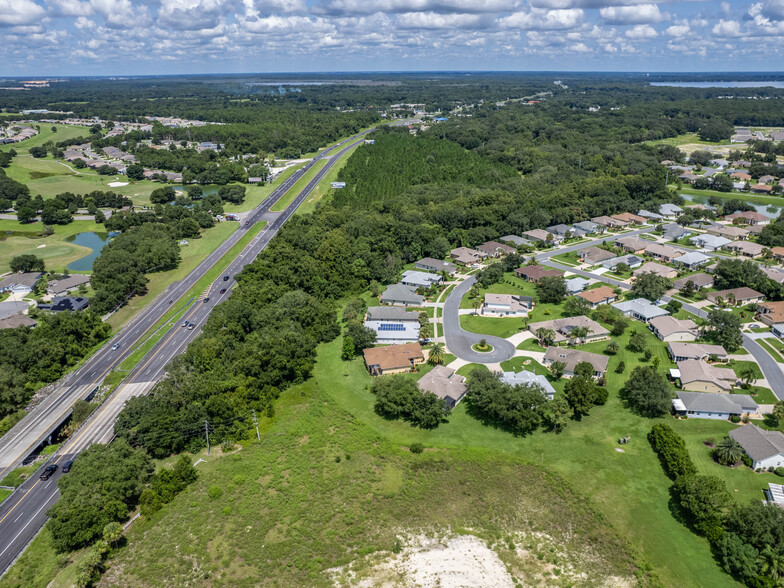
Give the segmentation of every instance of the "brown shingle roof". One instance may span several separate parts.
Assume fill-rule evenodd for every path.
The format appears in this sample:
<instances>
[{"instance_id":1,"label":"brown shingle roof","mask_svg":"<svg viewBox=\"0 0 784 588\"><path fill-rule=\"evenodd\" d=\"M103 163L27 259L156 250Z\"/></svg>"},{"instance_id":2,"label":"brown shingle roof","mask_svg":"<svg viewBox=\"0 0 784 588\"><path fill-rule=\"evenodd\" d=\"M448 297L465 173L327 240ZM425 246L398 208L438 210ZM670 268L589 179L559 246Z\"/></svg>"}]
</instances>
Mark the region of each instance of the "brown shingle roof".
<instances>
[{"instance_id":1,"label":"brown shingle roof","mask_svg":"<svg viewBox=\"0 0 784 588\"><path fill-rule=\"evenodd\" d=\"M616 297L613 287L608 286L602 286L595 289L584 291L578 294L578 296L587 300L593 304L605 301L607 298L611 299Z\"/></svg>"},{"instance_id":2,"label":"brown shingle roof","mask_svg":"<svg viewBox=\"0 0 784 588\"><path fill-rule=\"evenodd\" d=\"M365 349L364 354L365 362L368 367L373 366L377 366L382 370L391 370L405 368L414 365L414 361L424 360L424 355L419 343L407 343L407 344Z\"/></svg>"}]
</instances>

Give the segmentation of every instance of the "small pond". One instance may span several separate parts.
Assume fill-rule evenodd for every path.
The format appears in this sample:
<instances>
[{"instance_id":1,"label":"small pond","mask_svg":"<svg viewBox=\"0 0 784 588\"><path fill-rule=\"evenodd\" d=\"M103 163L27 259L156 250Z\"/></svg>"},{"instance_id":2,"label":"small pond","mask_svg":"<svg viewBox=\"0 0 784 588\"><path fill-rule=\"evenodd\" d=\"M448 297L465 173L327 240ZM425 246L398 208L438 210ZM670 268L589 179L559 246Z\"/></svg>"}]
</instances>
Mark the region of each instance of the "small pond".
<instances>
[{"instance_id":1,"label":"small pond","mask_svg":"<svg viewBox=\"0 0 784 588\"><path fill-rule=\"evenodd\" d=\"M761 214L765 215L771 218L777 218L784 209L784 206L780 206L760 204L745 201L742 196L737 198L737 199L745 202L754 208L754 210ZM708 204L708 196L690 195L681 193L680 196L685 200L701 204Z\"/></svg>"},{"instance_id":2,"label":"small pond","mask_svg":"<svg viewBox=\"0 0 784 588\"><path fill-rule=\"evenodd\" d=\"M218 192L218 186L202 186L202 197L205 197L219 193ZM174 190L179 193L178 195L182 194L186 194L187 188L183 186L174 186Z\"/></svg>"},{"instance_id":3,"label":"small pond","mask_svg":"<svg viewBox=\"0 0 784 588\"><path fill-rule=\"evenodd\" d=\"M111 238L118 234L114 232L108 234L104 232L84 232L67 237L65 240L74 244L90 248L92 251L85 256L67 265L68 270L81 272L86 271L91 271L93 263L98 256L101 250Z\"/></svg>"}]
</instances>

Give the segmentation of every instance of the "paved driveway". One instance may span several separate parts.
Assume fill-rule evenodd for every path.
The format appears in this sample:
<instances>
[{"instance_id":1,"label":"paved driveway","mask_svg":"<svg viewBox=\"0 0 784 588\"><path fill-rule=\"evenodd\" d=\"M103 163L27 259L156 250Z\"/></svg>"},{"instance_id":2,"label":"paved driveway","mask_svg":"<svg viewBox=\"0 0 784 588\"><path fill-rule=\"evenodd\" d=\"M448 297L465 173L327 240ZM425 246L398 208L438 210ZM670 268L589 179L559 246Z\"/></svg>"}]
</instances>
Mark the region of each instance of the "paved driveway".
<instances>
[{"instance_id":1,"label":"paved driveway","mask_svg":"<svg viewBox=\"0 0 784 588\"><path fill-rule=\"evenodd\" d=\"M460 327L459 316L459 309L461 300L475 282L476 278L472 276L454 288L446 300L443 315L443 327L447 346L450 352L459 358L474 363L498 363L509 359L514 356L516 350L514 345L504 339L498 337L467 332ZM479 343L482 338L493 347L493 351L486 353L480 353L473 350L472 345Z\"/></svg>"}]
</instances>

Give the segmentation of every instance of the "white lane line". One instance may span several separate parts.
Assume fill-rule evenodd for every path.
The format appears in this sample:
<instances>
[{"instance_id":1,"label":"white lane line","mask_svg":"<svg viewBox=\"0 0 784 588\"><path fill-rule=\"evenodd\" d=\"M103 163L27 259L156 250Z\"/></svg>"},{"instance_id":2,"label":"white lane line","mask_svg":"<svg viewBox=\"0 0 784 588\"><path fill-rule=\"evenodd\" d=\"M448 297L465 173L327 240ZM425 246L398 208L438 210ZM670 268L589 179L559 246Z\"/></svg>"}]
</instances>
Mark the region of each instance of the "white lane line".
<instances>
[{"instance_id":1,"label":"white lane line","mask_svg":"<svg viewBox=\"0 0 784 588\"><path fill-rule=\"evenodd\" d=\"M52 494L44 503L34 514L22 528L17 535L13 538L2 552L0 552L0 557L5 554L5 553L14 543L35 518L46 506L52 499L56 495Z\"/></svg>"},{"instance_id":2,"label":"white lane line","mask_svg":"<svg viewBox=\"0 0 784 588\"><path fill-rule=\"evenodd\" d=\"M13 522L15 523L24 515L23 511L16 519L15 518Z\"/></svg>"}]
</instances>

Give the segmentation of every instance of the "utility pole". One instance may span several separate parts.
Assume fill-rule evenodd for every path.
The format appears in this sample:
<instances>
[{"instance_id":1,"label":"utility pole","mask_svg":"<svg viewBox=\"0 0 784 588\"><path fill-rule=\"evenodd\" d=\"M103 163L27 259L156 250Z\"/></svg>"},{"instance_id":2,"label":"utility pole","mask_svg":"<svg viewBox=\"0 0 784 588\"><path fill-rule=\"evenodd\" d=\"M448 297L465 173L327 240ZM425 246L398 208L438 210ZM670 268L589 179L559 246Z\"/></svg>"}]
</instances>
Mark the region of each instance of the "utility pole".
<instances>
[{"instance_id":1,"label":"utility pole","mask_svg":"<svg viewBox=\"0 0 784 588\"><path fill-rule=\"evenodd\" d=\"M258 422L255 410L253 410L253 419L256 430L257 436L257 438L260 442L260 436L258 426Z\"/></svg>"},{"instance_id":2,"label":"utility pole","mask_svg":"<svg viewBox=\"0 0 784 588\"><path fill-rule=\"evenodd\" d=\"M209 430L208 422L205 418L204 424L205 426L206 441L207 443L207 450L208 456L210 453Z\"/></svg>"}]
</instances>

